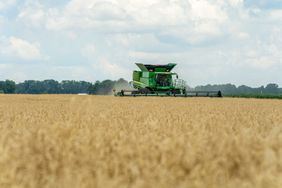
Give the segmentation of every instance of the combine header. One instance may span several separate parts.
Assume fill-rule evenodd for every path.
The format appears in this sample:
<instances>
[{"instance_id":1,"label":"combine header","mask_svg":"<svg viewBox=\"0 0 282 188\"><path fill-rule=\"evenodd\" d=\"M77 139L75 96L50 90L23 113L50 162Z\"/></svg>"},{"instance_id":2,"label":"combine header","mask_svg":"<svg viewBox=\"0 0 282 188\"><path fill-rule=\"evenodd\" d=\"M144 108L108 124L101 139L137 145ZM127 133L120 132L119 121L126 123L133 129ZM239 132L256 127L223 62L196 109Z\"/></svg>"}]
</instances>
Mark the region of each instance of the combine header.
<instances>
[{"instance_id":1,"label":"combine header","mask_svg":"<svg viewBox=\"0 0 282 188\"><path fill-rule=\"evenodd\" d=\"M135 97L140 96L158 96L167 97L171 96L178 97L222 97L221 91L187 91L186 86L186 82L183 80L178 78L178 74L170 71L177 65L172 63L165 65L155 65L143 64L135 63L140 69L142 71L133 71L133 80L131 83L134 89L135 90L122 90L117 93L114 89L115 96L131 96Z\"/></svg>"}]
</instances>

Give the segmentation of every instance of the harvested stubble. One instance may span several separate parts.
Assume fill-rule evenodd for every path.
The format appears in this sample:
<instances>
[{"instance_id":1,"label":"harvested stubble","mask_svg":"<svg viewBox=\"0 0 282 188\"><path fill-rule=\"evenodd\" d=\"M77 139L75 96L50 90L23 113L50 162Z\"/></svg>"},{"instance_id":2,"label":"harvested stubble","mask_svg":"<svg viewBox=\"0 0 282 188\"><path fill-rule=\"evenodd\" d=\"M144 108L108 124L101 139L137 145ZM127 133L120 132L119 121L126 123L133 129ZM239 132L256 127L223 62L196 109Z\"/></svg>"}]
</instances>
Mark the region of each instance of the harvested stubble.
<instances>
[{"instance_id":1,"label":"harvested stubble","mask_svg":"<svg viewBox=\"0 0 282 188\"><path fill-rule=\"evenodd\" d=\"M60 188L77 187L101 187L105 188L130 187L155 187L169 188L180 187L222 187L226 188L261 187L282 187L282 100L272 100L243 99L177 98L124 98L62 95L30 96L16 95L7 96L1 95L0 103L0 187L24 187L33 188L56 187Z\"/></svg>"}]
</instances>

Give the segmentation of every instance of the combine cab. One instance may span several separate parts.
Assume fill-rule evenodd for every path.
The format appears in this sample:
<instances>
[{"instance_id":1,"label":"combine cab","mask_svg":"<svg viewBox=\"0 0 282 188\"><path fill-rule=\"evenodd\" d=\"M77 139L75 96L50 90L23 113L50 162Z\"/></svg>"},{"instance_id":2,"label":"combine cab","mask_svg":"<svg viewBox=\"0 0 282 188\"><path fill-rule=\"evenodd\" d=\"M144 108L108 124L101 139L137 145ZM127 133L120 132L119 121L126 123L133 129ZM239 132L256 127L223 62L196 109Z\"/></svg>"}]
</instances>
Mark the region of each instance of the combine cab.
<instances>
[{"instance_id":1,"label":"combine cab","mask_svg":"<svg viewBox=\"0 0 282 188\"><path fill-rule=\"evenodd\" d=\"M186 81L179 79L177 73L170 72L177 64L157 65L141 64L137 63L136 65L140 68L140 71L133 71L133 80L131 84L135 90L122 90L118 92L115 92L115 96L164 96L185 97L222 97L221 91L186 91Z\"/></svg>"}]
</instances>

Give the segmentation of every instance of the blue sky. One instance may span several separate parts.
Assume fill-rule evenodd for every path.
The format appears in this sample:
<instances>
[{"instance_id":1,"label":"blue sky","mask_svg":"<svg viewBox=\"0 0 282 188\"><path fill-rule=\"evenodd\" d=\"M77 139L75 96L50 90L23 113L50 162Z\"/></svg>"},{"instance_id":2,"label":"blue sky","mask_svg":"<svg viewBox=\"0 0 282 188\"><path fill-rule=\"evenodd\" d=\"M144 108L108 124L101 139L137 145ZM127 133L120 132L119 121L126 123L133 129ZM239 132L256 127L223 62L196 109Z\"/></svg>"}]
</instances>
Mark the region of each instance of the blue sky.
<instances>
[{"instance_id":1,"label":"blue sky","mask_svg":"<svg viewBox=\"0 0 282 188\"><path fill-rule=\"evenodd\" d=\"M132 71L135 67L134 62L162 64L172 62L179 63L175 71L192 86L203 84L225 83L244 84L252 86L259 86L274 82L282 86L282 0L125 0L0 0L0 80L7 79L12 79L18 82L28 79L53 79L62 80L69 79L93 81L107 79L117 79L121 77L130 80Z\"/></svg>"}]
</instances>

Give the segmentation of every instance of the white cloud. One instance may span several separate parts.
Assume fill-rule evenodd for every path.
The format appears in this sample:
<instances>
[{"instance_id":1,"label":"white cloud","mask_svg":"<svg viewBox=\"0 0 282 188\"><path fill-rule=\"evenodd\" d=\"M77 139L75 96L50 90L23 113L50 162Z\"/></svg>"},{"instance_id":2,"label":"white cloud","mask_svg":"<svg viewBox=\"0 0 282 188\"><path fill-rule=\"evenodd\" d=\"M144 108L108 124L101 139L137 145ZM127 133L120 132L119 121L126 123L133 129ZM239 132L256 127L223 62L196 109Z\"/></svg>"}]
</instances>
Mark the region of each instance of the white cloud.
<instances>
[{"instance_id":1,"label":"white cloud","mask_svg":"<svg viewBox=\"0 0 282 188\"><path fill-rule=\"evenodd\" d=\"M113 49L111 48L108 49L107 53L103 54L99 53L99 51L95 45L91 44L88 44L82 48L81 52L82 56L88 59L89 64L93 69L94 70L98 71L102 76L106 76L104 78L115 79L126 76L130 71L123 67L125 66L117 60L112 61L114 58L112 52Z\"/></svg>"},{"instance_id":2,"label":"white cloud","mask_svg":"<svg viewBox=\"0 0 282 188\"><path fill-rule=\"evenodd\" d=\"M270 17L275 20L279 20L282 21L282 10L272 10L270 13Z\"/></svg>"},{"instance_id":3,"label":"white cloud","mask_svg":"<svg viewBox=\"0 0 282 188\"><path fill-rule=\"evenodd\" d=\"M221 8L220 4L212 3L210 2L212 1L198 0L190 0L191 10L191 14L189 15L193 18L191 19L202 20L215 20L219 22L225 21L227 19L227 15L226 14Z\"/></svg>"},{"instance_id":4,"label":"white cloud","mask_svg":"<svg viewBox=\"0 0 282 188\"><path fill-rule=\"evenodd\" d=\"M12 51L19 57L23 59L29 60L33 60L42 59L42 56L40 50L40 44L38 43L31 43L25 40L18 38L14 37L10 37L9 40L11 46L10 46Z\"/></svg>"},{"instance_id":5,"label":"white cloud","mask_svg":"<svg viewBox=\"0 0 282 188\"><path fill-rule=\"evenodd\" d=\"M0 11L3 10L7 9L11 7L16 4L17 0L7 0L3 1L0 1Z\"/></svg>"},{"instance_id":6,"label":"white cloud","mask_svg":"<svg viewBox=\"0 0 282 188\"><path fill-rule=\"evenodd\" d=\"M86 45L81 51L81 54L85 57L90 57L90 58L94 55L96 51L96 47L92 44L90 44Z\"/></svg>"},{"instance_id":7,"label":"white cloud","mask_svg":"<svg viewBox=\"0 0 282 188\"><path fill-rule=\"evenodd\" d=\"M13 80L17 82L21 82L23 80L28 79L28 75L27 73L20 70L19 66L11 64L5 63L7 64L0 64L0 72L1 72L0 76L0 80L12 79Z\"/></svg>"},{"instance_id":8,"label":"white cloud","mask_svg":"<svg viewBox=\"0 0 282 188\"><path fill-rule=\"evenodd\" d=\"M249 38L249 34L245 32L238 32L240 33L236 36L240 39L248 39Z\"/></svg>"},{"instance_id":9,"label":"white cloud","mask_svg":"<svg viewBox=\"0 0 282 188\"><path fill-rule=\"evenodd\" d=\"M275 64L278 63L276 59L270 56L257 56L253 58L246 59L245 63L246 63L250 66L251 66L257 69L267 70L268 69Z\"/></svg>"},{"instance_id":10,"label":"white cloud","mask_svg":"<svg viewBox=\"0 0 282 188\"><path fill-rule=\"evenodd\" d=\"M229 3L234 7L243 5L244 1L245 0L228 0Z\"/></svg>"},{"instance_id":11,"label":"white cloud","mask_svg":"<svg viewBox=\"0 0 282 188\"><path fill-rule=\"evenodd\" d=\"M129 72L121 66L118 64L111 62L106 58L102 57L98 62L99 63L93 63L92 66L95 70L96 69L98 68L101 73L108 76L108 78L113 79L115 79L123 77L127 75L128 75Z\"/></svg>"},{"instance_id":12,"label":"white cloud","mask_svg":"<svg viewBox=\"0 0 282 188\"><path fill-rule=\"evenodd\" d=\"M8 64L0 64L0 70L3 71L7 69L9 67Z\"/></svg>"},{"instance_id":13,"label":"white cloud","mask_svg":"<svg viewBox=\"0 0 282 188\"><path fill-rule=\"evenodd\" d=\"M212 38L216 38L229 32L228 28L230 23L230 18L229 11L231 7L238 6L241 10L242 0L230 0L227 2L220 0L172 0L168 1L158 0L153 1L149 0L100 0L71 0L64 8L50 8L45 10L46 20L45 19L46 28L53 31L80 30L90 30L94 33L107 33L111 34L120 33L154 33L155 35L175 38L184 42L194 44L201 43ZM43 13L38 13L38 15L43 15ZM34 16L26 16L29 17L38 17Z\"/></svg>"},{"instance_id":14,"label":"white cloud","mask_svg":"<svg viewBox=\"0 0 282 188\"><path fill-rule=\"evenodd\" d=\"M65 79L74 80L79 80L94 81L95 76L92 71L88 68L84 66L54 66L47 70L41 70L40 76L39 74L38 77L42 77L39 79L43 79L50 78L50 76L48 77L50 74L52 79L53 78L57 76L59 80L67 80ZM45 76L42 76L43 75Z\"/></svg>"},{"instance_id":15,"label":"white cloud","mask_svg":"<svg viewBox=\"0 0 282 188\"><path fill-rule=\"evenodd\" d=\"M43 26L45 23L46 15L47 13L42 4L38 1L26 1L23 7L21 7L20 11L17 17L17 20L21 22L22 22L28 26L39 27L39 26Z\"/></svg>"},{"instance_id":16,"label":"white cloud","mask_svg":"<svg viewBox=\"0 0 282 188\"><path fill-rule=\"evenodd\" d=\"M34 0L25 0L17 4L17 9L9 12L9 16L2 15L5 26L1 28L1 32L9 36L24 36L24 39L9 37L0 39L0 56L5 60L6 56L30 60L45 60L41 51L48 52L52 58L48 60L48 64L56 70L60 65L62 70L66 67L67 72L79 78L79 74L89 75L93 74L98 79L115 78L122 77L131 78L131 70L136 67L133 62L156 63L179 62L178 70L184 75L184 79L190 80L193 84L222 81L242 83L246 80L252 80L258 82L264 79L250 79L250 73L260 76L263 71L268 72L269 77L280 74L278 70L282 68L282 44L281 7L263 8L260 2L252 1L253 6L243 0L71 0L62 2ZM51 76L59 75L60 71L52 73ZM82 67L77 71L71 71L75 67ZM11 16L16 10L20 11L17 15ZM268 2L268 6L275 6ZM200 80L196 77L200 75Z\"/></svg>"},{"instance_id":17,"label":"white cloud","mask_svg":"<svg viewBox=\"0 0 282 188\"><path fill-rule=\"evenodd\" d=\"M73 40L77 39L77 34L75 32L69 31L70 32L66 32L68 33L66 34L69 39Z\"/></svg>"},{"instance_id":18,"label":"white cloud","mask_svg":"<svg viewBox=\"0 0 282 188\"><path fill-rule=\"evenodd\" d=\"M12 63L8 64L0 64L0 80L11 79L17 82L21 82L24 80L32 79L37 80L53 79L62 80L78 80L95 81L95 75L92 70L84 66L51 66L47 64L43 64L37 63L28 65L27 67L24 63L15 64ZM32 76L31 78L31 74L32 72Z\"/></svg>"},{"instance_id":19,"label":"white cloud","mask_svg":"<svg viewBox=\"0 0 282 188\"><path fill-rule=\"evenodd\" d=\"M157 0L153 1L149 0L138 1L134 0L129 0L95 1L85 0L87 1L71 0L65 8L61 9L49 9L48 13L47 28L49 29L56 30L82 28L92 28L108 32L113 32L117 31L128 32L147 29L153 30L157 30L161 27L177 27L191 25L193 30L200 33L211 33L218 32L220 26L228 20L228 14L215 1L201 0L175 0L169 1Z\"/></svg>"},{"instance_id":20,"label":"white cloud","mask_svg":"<svg viewBox=\"0 0 282 188\"><path fill-rule=\"evenodd\" d=\"M45 25L47 29L55 31L78 30L83 30L88 29L94 32L107 33L126 33L155 32L155 33L179 38L189 43L196 43L201 42L211 37L217 37L231 31L227 29L231 24L232 20L230 13L232 9L237 9L237 15L244 15L243 8L243 0L230 0L226 1L220 0L171 0L167 1L159 0L94 0L71 0L63 7L56 7L43 9L43 5L38 1L28 1L18 16L18 19L24 20L27 25L33 25L37 26L41 24Z\"/></svg>"},{"instance_id":21,"label":"white cloud","mask_svg":"<svg viewBox=\"0 0 282 188\"><path fill-rule=\"evenodd\" d=\"M4 18L0 15L0 31L3 27L5 22Z\"/></svg>"},{"instance_id":22,"label":"white cloud","mask_svg":"<svg viewBox=\"0 0 282 188\"><path fill-rule=\"evenodd\" d=\"M7 38L6 37L2 37L0 41L1 45L0 50L0 54L11 57L14 57L26 60L36 60L43 59L43 57L40 51L40 44L38 43L32 43L23 39L15 37L11 37Z\"/></svg>"}]
</instances>

